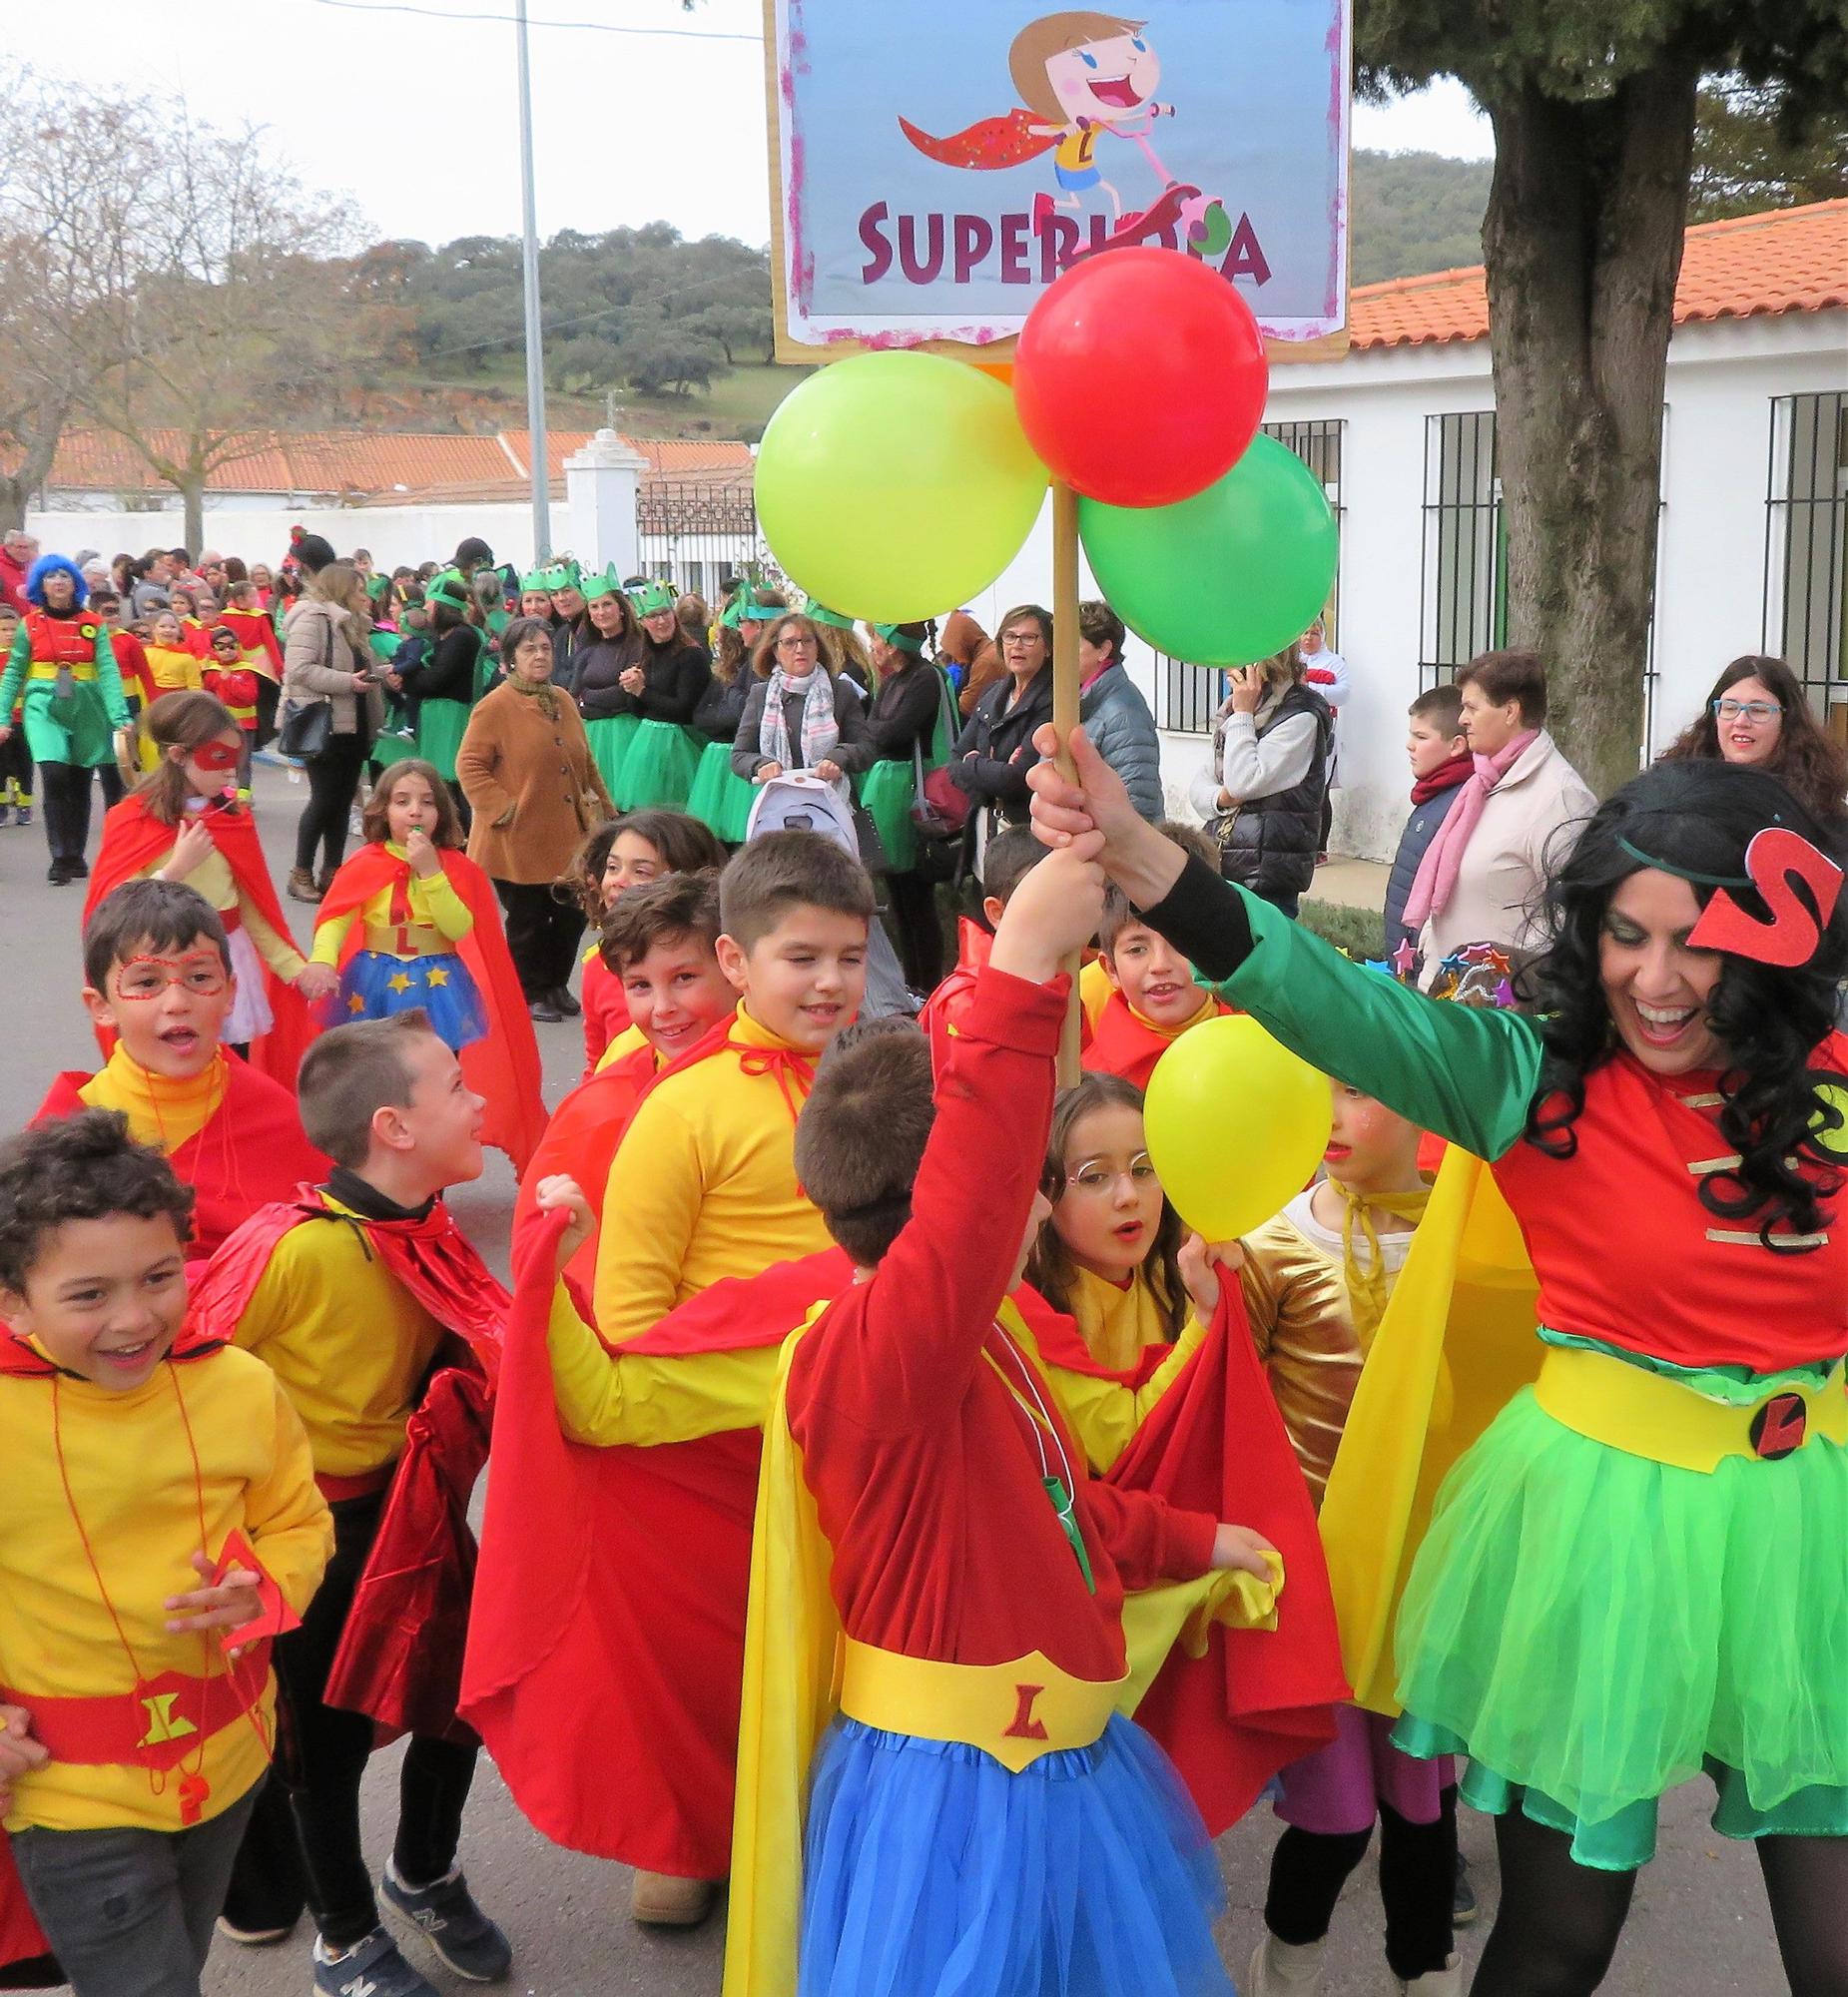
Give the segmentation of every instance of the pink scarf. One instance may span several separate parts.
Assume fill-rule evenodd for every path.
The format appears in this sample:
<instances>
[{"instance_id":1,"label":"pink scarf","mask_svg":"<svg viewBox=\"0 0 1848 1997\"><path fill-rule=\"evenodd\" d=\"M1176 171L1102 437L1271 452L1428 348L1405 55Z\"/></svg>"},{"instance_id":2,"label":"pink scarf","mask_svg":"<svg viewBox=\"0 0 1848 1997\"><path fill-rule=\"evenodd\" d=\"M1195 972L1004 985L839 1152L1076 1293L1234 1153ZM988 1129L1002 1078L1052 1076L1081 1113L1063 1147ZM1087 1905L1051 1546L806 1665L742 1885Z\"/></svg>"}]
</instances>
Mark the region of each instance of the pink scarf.
<instances>
[{"instance_id":1,"label":"pink scarf","mask_svg":"<svg viewBox=\"0 0 1848 1997\"><path fill-rule=\"evenodd\" d=\"M1406 926L1415 932L1449 905L1456 889L1465 852L1486 807L1489 796L1538 737L1538 729L1519 732L1494 756L1475 754L1473 775L1467 780L1422 859L1403 917Z\"/></svg>"}]
</instances>

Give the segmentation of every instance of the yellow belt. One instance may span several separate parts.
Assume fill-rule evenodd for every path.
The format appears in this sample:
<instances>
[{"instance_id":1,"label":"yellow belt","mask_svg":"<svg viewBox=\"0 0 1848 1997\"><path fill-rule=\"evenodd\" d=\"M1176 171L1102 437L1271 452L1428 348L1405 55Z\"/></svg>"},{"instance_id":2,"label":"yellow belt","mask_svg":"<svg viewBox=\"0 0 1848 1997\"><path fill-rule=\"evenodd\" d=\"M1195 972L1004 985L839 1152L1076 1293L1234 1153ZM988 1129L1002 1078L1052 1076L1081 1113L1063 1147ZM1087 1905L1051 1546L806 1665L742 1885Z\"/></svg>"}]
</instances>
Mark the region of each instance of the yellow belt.
<instances>
[{"instance_id":1,"label":"yellow belt","mask_svg":"<svg viewBox=\"0 0 1848 1997\"><path fill-rule=\"evenodd\" d=\"M54 662L44 661L32 661L28 668L27 678L36 681L50 681L55 679L60 671L68 669L77 681L94 681L98 677L95 663L72 662L67 669Z\"/></svg>"},{"instance_id":2,"label":"yellow belt","mask_svg":"<svg viewBox=\"0 0 1848 1997\"><path fill-rule=\"evenodd\" d=\"M1016 1774L1045 1753L1089 1746L1101 1735L1117 1703L1123 1680L1100 1682L1074 1678L1037 1652L1013 1662L983 1666L919 1660L846 1639L840 1708L847 1716L881 1729L976 1746Z\"/></svg>"},{"instance_id":3,"label":"yellow belt","mask_svg":"<svg viewBox=\"0 0 1848 1997\"><path fill-rule=\"evenodd\" d=\"M1844 1368L1838 1363L1819 1387L1782 1389L1749 1406L1730 1406L1707 1399L1680 1382L1593 1350L1553 1347L1546 1352L1535 1390L1540 1406L1565 1427L1612 1448L1673 1467L1710 1475L1731 1456L1775 1462L1819 1436L1848 1447L1848 1396L1844 1395Z\"/></svg>"},{"instance_id":4,"label":"yellow belt","mask_svg":"<svg viewBox=\"0 0 1848 1997\"><path fill-rule=\"evenodd\" d=\"M361 947L369 952L402 957L419 957L452 954L455 946L434 930L420 925L406 927L365 928Z\"/></svg>"}]
</instances>

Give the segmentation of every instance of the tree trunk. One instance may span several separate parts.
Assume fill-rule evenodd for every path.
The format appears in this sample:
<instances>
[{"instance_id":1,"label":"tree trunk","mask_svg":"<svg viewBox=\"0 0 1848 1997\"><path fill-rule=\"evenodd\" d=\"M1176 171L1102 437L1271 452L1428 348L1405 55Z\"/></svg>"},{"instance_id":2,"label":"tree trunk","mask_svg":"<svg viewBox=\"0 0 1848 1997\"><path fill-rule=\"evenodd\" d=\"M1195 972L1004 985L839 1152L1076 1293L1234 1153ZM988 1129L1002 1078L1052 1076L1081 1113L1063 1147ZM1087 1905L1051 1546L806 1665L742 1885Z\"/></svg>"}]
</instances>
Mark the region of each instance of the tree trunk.
<instances>
[{"instance_id":1,"label":"tree trunk","mask_svg":"<svg viewBox=\"0 0 1848 1997\"><path fill-rule=\"evenodd\" d=\"M1601 795L1635 774L1642 745L1644 685L1655 560L1666 356L1687 206L1698 70L1694 57L1671 52L1599 102L1568 104L1529 89L1484 95L1496 129L1497 159L1483 235L1498 418L1497 444L1509 545L1509 644L1540 651L1548 670L1550 723L1568 757Z\"/></svg>"},{"instance_id":2,"label":"tree trunk","mask_svg":"<svg viewBox=\"0 0 1848 1997\"><path fill-rule=\"evenodd\" d=\"M40 420L24 435L15 439L23 446L21 460L11 475L0 476L0 532L24 528L27 507L49 478L67 411L43 411Z\"/></svg>"},{"instance_id":3,"label":"tree trunk","mask_svg":"<svg viewBox=\"0 0 1848 1997\"><path fill-rule=\"evenodd\" d=\"M205 503L206 473L202 466L189 465L181 476L175 481L183 496L184 510L183 542L195 559L205 545Z\"/></svg>"}]
</instances>

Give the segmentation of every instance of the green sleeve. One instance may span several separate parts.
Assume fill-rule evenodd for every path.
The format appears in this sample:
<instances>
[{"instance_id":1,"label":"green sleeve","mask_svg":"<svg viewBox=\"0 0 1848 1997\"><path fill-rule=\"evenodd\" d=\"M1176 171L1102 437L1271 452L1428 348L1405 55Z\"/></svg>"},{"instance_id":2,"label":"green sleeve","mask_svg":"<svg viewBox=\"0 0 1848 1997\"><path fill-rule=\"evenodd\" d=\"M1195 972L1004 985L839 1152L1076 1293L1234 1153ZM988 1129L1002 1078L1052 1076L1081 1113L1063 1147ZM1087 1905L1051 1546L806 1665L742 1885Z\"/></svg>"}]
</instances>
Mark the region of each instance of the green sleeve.
<instances>
[{"instance_id":1,"label":"green sleeve","mask_svg":"<svg viewBox=\"0 0 1848 1997\"><path fill-rule=\"evenodd\" d=\"M104 624L99 630L96 642L95 659L99 687L102 692L109 721L113 729L125 727L131 719L108 627Z\"/></svg>"},{"instance_id":2,"label":"green sleeve","mask_svg":"<svg viewBox=\"0 0 1848 1997\"><path fill-rule=\"evenodd\" d=\"M19 697L30 658L30 636L23 619L19 624L4 671L0 676L0 726L13 726L13 711Z\"/></svg>"},{"instance_id":3,"label":"green sleeve","mask_svg":"<svg viewBox=\"0 0 1848 1997\"><path fill-rule=\"evenodd\" d=\"M1224 1000L1254 1015L1277 1038L1312 1064L1375 1097L1406 1117L1487 1160L1500 1157L1521 1137L1538 1082L1542 1045L1533 1021L1518 1013L1436 1000L1358 964L1266 903L1242 895L1256 948L1217 990Z\"/></svg>"}]
</instances>

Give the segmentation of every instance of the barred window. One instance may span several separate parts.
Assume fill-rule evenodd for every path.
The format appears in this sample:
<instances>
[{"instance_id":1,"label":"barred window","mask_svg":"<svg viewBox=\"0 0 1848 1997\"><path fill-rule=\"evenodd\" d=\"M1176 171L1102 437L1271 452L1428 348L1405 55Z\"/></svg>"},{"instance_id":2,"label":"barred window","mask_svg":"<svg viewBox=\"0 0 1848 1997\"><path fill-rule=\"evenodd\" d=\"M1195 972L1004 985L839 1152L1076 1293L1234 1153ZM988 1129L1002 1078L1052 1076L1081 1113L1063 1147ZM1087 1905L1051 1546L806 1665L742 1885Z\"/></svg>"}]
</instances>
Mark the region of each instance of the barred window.
<instances>
[{"instance_id":1,"label":"barred window","mask_svg":"<svg viewBox=\"0 0 1848 1997\"><path fill-rule=\"evenodd\" d=\"M1493 410L1429 416L1426 425L1420 689L1450 681L1478 653L1504 645L1507 631L1507 554Z\"/></svg>"},{"instance_id":2,"label":"barred window","mask_svg":"<svg viewBox=\"0 0 1848 1997\"><path fill-rule=\"evenodd\" d=\"M1767 652L1783 657L1804 687L1821 718L1831 698L1844 699L1844 532L1848 522L1848 395L1836 390L1776 397L1771 406L1762 645Z\"/></svg>"}]
</instances>

